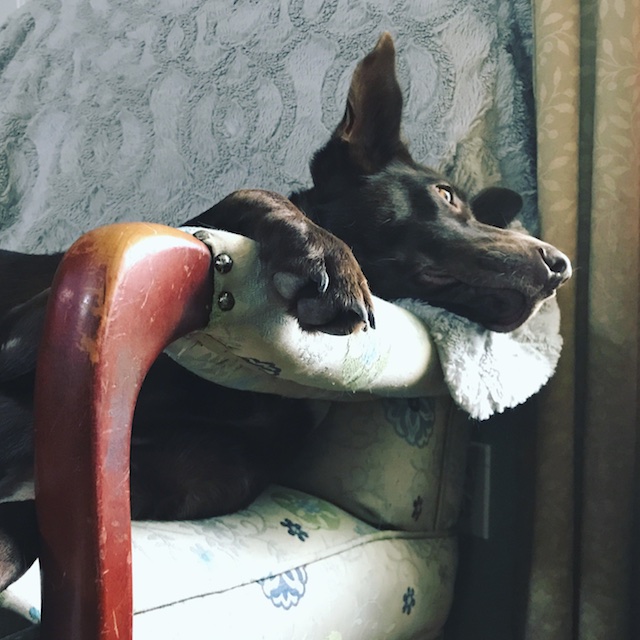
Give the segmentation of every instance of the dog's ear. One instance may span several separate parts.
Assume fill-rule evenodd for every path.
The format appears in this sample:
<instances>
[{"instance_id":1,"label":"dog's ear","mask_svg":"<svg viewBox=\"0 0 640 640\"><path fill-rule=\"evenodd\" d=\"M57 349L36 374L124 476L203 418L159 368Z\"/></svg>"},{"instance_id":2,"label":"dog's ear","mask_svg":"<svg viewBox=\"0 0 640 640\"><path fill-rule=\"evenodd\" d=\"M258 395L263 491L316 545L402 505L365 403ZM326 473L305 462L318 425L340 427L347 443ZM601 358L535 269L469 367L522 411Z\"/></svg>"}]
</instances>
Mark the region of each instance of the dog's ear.
<instances>
[{"instance_id":1,"label":"dog's ear","mask_svg":"<svg viewBox=\"0 0 640 640\"><path fill-rule=\"evenodd\" d=\"M334 132L333 136L349 144L349 155L359 171L369 174L379 171L392 159L399 154L408 156L408 152L401 140L402 93L396 77L395 64L395 49L392 37L389 33L383 33L375 47L356 67L350 85L344 117Z\"/></svg>"},{"instance_id":2,"label":"dog's ear","mask_svg":"<svg viewBox=\"0 0 640 640\"><path fill-rule=\"evenodd\" d=\"M519 194L512 190L500 187L491 187L480 191L471 201L471 207L474 215L480 222L501 228L508 226L515 218L522 208L523 202L522 198Z\"/></svg>"}]
</instances>

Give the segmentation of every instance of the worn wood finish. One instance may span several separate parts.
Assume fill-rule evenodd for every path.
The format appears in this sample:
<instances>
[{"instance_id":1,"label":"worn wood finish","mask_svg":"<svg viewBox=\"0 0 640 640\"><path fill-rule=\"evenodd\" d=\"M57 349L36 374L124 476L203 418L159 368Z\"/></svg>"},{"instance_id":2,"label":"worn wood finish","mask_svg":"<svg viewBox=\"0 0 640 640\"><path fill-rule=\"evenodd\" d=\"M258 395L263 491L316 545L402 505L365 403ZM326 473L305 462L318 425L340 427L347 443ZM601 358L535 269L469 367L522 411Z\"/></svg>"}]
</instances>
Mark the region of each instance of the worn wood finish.
<instances>
[{"instance_id":1,"label":"worn wood finish","mask_svg":"<svg viewBox=\"0 0 640 640\"><path fill-rule=\"evenodd\" d=\"M60 265L53 286L39 358L36 383L36 503L43 544L41 556L43 592L42 639L47 640L127 640L131 639L132 611L129 487L129 460L131 420L140 385L154 359L169 342L207 323L212 295L211 257L205 244L180 231L156 224L116 224L87 233L73 245Z\"/></svg>"}]
</instances>

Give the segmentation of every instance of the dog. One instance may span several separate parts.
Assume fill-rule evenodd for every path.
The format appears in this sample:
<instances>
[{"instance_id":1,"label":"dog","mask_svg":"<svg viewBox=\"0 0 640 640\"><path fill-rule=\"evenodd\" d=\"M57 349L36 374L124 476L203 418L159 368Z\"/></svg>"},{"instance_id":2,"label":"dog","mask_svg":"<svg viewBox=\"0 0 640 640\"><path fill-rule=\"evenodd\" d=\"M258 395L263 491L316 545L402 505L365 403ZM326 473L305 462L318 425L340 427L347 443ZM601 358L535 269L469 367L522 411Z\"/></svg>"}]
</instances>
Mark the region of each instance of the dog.
<instances>
[{"instance_id":1,"label":"dog","mask_svg":"<svg viewBox=\"0 0 640 640\"><path fill-rule=\"evenodd\" d=\"M558 249L529 235L507 228L521 209L522 197L507 188L491 187L469 199L444 176L414 161L401 135L402 95L396 76L394 42L389 34L383 34L374 49L358 63L350 84L344 116L325 145L311 158L312 187L285 197L269 191L238 190L185 224L219 228L248 236L259 242L260 256L276 289L305 330L342 334L376 327L372 295L387 299L414 298L449 310L497 332L510 332L525 322L571 275L571 262ZM234 511L248 504L304 442L305 425L312 422L306 401L221 388L188 372L163 355L152 367L140 393L134 418L131 460L131 515L138 519L176 519L208 517ZM3 446L0 452L0 497L8 495L32 473L32 401L34 368L49 287L61 255L37 256L0 252L0 430ZM0 590L27 570L37 555L37 537L33 502L0 504Z\"/></svg>"}]
</instances>

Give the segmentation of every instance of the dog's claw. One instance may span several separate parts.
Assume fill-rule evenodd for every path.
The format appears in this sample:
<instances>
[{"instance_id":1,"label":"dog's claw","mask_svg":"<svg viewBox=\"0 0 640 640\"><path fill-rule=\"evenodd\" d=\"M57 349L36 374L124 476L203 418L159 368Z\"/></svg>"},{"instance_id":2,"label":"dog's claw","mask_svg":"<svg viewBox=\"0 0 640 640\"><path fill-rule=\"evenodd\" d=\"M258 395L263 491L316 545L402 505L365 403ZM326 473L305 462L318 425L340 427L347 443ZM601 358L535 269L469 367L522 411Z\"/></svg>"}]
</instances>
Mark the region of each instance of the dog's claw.
<instances>
[{"instance_id":1,"label":"dog's claw","mask_svg":"<svg viewBox=\"0 0 640 640\"><path fill-rule=\"evenodd\" d=\"M368 315L368 323L371 328L375 330L376 329L375 316L373 312L373 310L369 310Z\"/></svg>"},{"instance_id":2,"label":"dog's claw","mask_svg":"<svg viewBox=\"0 0 640 640\"><path fill-rule=\"evenodd\" d=\"M335 302L324 297L299 298L296 307L297 315L303 327L307 329L319 330L325 333L336 335L348 335L360 327L366 332L370 326L375 329L372 312L368 311L364 303L356 300L347 305L336 307Z\"/></svg>"},{"instance_id":3,"label":"dog's claw","mask_svg":"<svg viewBox=\"0 0 640 640\"><path fill-rule=\"evenodd\" d=\"M363 302L357 301L352 305L351 310L359 317L363 324L363 331L367 331L370 325L369 313Z\"/></svg>"},{"instance_id":4,"label":"dog's claw","mask_svg":"<svg viewBox=\"0 0 640 640\"><path fill-rule=\"evenodd\" d=\"M329 286L329 276L326 270L324 268L321 272L312 275L312 280L318 284L317 289L320 294L324 294L327 290Z\"/></svg>"}]
</instances>

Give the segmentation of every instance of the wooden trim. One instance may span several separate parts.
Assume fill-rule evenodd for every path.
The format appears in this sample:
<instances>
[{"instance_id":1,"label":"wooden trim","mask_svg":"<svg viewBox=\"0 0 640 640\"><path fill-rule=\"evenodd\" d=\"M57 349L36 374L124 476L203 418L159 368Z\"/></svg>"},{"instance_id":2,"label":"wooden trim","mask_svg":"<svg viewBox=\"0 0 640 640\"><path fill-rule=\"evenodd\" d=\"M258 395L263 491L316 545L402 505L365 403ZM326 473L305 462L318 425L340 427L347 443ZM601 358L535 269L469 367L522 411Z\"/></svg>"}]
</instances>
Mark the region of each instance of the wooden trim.
<instances>
[{"instance_id":1,"label":"wooden trim","mask_svg":"<svg viewBox=\"0 0 640 640\"><path fill-rule=\"evenodd\" d=\"M204 244L185 233L159 225L138 223L113 225L90 232L77 241L65 255L54 280L38 362L35 401L36 503L42 542L42 640L131 640L132 618L131 555L129 489L129 462L131 422L139 388L151 364L169 342L208 323L213 286L210 253Z\"/></svg>"}]
</instances>

